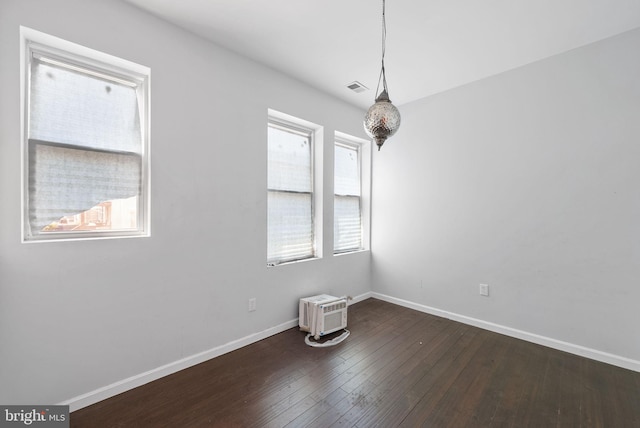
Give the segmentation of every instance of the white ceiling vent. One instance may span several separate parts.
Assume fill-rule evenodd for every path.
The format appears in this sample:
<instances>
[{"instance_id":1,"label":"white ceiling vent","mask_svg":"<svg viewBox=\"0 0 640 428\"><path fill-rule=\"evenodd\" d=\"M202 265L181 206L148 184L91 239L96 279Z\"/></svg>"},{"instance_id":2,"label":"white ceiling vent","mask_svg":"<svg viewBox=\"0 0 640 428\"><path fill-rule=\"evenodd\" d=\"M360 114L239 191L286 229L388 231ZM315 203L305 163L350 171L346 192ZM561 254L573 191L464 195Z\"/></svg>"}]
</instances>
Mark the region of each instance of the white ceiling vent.
<instances>
[{"instance_id":1,"label":"white ceiling vent","mask_svg":"<svg viewBox=\"0 0 640 428\"><path fill-rule=\"evenodd\" d=\"M357 81L353 81L355 82L350 83L347 87L357 93L360 93L370 89L361 83Z\"/></svg>"}]
</instances>

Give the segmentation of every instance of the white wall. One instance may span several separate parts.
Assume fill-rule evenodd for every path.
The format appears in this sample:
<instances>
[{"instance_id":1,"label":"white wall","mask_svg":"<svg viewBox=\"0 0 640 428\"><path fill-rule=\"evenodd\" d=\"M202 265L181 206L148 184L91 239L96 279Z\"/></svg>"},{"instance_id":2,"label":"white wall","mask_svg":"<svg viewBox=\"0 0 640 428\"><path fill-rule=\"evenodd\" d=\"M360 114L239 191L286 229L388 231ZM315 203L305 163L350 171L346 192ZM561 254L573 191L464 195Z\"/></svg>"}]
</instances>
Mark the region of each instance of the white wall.
<instances>
[{"instance_id":1,"label":"white wall","mask_svg":"<svg viewBox=\"0 0 640 428\"><path fill-rule=\"evenodd\" d=\"M0 404L58 403L191 356L286 323L296 317L297 298L319 292L358 295L369 291L372 279L374 292L445 312L572 344L640 364L639 316L640 236L640 143L640 63L638 30L401 107L403 127L374 157L373 266L368 252L331 258L332 196L325 194L324 259L267 269L266 264L266 114L269 107L325 126L325 187L331 189L332 136L334 129L361 137L362 112L278 73L230 53L118 1L80 0L1 0L0 11ZM19 24L149 66L152 70L152 238L142 239L30 244L20 244ZM491 297L478 296L478 283L490 284ZM258 311L247 313L247 299L257 297Z\"/></svg>"},{"instance_id":2,"label":"white wall","mask_svg":"<svg viewBox=\"0 0 640 428\"><path fill-rule=\"evenodd\" d=\"M370 291L370 252L332 258L332 193L325 193L324 259L272 268L266 268L266 127L268 107L325 126L325 188L332 189L333 130L361 136L362 112L285 76L222 49L119 1L77 0L1 0L0 11L0 257L0 404L58 403L262 331L297 318L297 298L320 292L357 295ZM151 67L152 238L144 238L58 243L20 244L20 217L19 24ZM257 312L248 313L246 306L250 297L257 297Z\"/></svg>"},{"instance_id":3,"label":"white wall","mask_svg":"<svg viewBox=\"0 0 640 428\"><path fill-rule=\"evenodd\" d=\"M640 371L640 309L640 127L640 29L406 105L402 106L403 126L374 159L372 248L374 292L486 326L496 325L540 339L545 338L576 351L583 349ZM479 297L479 283L490 284L490 297Z\"/></svg>"}]
</instances>

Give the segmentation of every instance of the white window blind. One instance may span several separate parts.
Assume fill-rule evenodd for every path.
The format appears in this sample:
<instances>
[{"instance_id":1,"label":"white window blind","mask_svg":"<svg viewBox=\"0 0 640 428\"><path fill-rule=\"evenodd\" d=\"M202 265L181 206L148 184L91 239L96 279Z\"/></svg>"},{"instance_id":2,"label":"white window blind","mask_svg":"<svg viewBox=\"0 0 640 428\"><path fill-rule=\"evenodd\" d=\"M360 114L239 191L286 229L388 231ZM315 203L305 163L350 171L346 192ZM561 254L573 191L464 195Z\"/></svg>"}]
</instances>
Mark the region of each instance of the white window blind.
<instances>
[{"instance_id":1,"label":"white window blind","mask_svg":"<svg viewBox=\"0 0 640 428\"><path fill-rule=\"evenodd\" d=\"M312 134L309 130L298 129L281 124L269 123L268 134L268 235L267 262L273 264L313 257L314 253L313 203L313 179Z\"/></svg>"},{"instance_id":2,"label":"white window blind","mask_svg":"<svg viewBox=\"0 0 640 428\"><path fill-rule=\"evenodd\" d=\"M141 148L140 122L136 90L133 84L126 84L97 77L89 70L82 70L75 66L70 68L59 62L52 63L40 56L32 59L30 105L30 138L39 140L71 145L89 149L128 152L140 154Z\"/></svg>"},{"instance_id":3,"label":"white window blind","mask_svg":"<svg viewBox=\"0 0 640 428\"><path fill-rule=\"evenodd\" d=\"M34 58L32 62L31 77L29 131L29 219L32 233L36 233L49 224L63 217L85 211L101 202L113 199L122 199L139 195L141 176L141 134L136 91L134 87L98 78L80 71L53 64Z\"/></svg>"},{"instance_id":4,"label":"white window blind","mask_svg":"<svg viewBox=\"0 0 640 428\"><path fill-rule=\"evenodd\" d=\"M336 142L335 146L334 171L334 253L362 250L361 182L360 163L360 156L359 147Z\"/></svg>"},{"instance_id":5,"label":"white window blind","mask_svg":"<svg viewBox=\"0 0 640 428\"><path fill-rule=\"evenodd\" d=\"M26 39L26 86L25 199L25 239L47 239L55 235L68 239L88 233L94 235L106 232L116 237L120 231L127 235L145 233L146 226L147 136L148 124L147 120L148 68L141 66L22 27L21 31ZM51 225L61 222L66 225L68 219L83 213L83 221L93 222L92 211L99 208L107 211L99 220L110 224L91 228L73 229L69 227L51 232ZM125 210L131 210L118 201L134 201L131 215ZM117 211L117 218L111 215Z\"/></svg>"}]
</instances>

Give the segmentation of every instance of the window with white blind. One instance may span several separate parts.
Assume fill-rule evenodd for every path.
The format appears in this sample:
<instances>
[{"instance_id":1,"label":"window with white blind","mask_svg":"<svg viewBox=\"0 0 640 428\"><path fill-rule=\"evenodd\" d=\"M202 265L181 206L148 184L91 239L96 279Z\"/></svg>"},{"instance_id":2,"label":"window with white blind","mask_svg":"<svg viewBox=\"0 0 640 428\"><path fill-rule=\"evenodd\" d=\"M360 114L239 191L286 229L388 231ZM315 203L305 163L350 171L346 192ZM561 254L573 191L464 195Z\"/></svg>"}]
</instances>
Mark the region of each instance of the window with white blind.
<instances>
[{"instance_id":1,"label":"window with white blind","mask_svg":"<svg viewBox=\"0 0 640 428\"><path fill-rule=\"evenodd\" d=\"M334 254L340 254L368 249L369 245L370 182L371 142L337 132L336 131L334 151Z\"/></svg>"},{"instance_id":2,"label":"window with white blind","mask_svg":"<svg viewBox=\"0 0 640 428\"><path fill-rule=\"evenodd\" d=\"M22 27L21 31L23 44L23 68L24 178L23 193L24 241L148 235L148 121L149 69L145 67Z\"/></svg>"},{"instance_id":3,"label":"window with white blind","mask_svg":"<svg viewBox=\"0 0 640 428\"><path fill-rule=\"evenodd\" d=\"M360 146L342 141L336 141L335 146L334 171L334 253L340 253L359 250L363 248L362 230L361 171L361 166Z\"/></svg>"},{"instance_id":4,"label":"window with white blind","mask_svg":"<svg viewBox=\"0 0 640 428\"><path fill-rule=\"evenodd\" d=\"M276 265L282 263L316 257L314 213L314 130L270 117L268 125L268 237L267 260L268 265Z\"/></svg>"}]
</instances>

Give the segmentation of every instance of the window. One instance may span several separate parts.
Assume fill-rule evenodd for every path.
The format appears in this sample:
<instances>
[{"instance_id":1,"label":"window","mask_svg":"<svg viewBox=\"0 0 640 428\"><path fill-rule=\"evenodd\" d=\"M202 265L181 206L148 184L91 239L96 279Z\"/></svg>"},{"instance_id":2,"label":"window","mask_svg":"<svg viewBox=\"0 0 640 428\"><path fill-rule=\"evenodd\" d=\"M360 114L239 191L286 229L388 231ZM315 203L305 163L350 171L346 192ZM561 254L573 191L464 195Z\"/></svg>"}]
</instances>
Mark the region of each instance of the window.
<instances>
[{"instance_id":1,"label":"window","mask_svg":"<svg viewBox=\"0 0 640 428\"><path fill-rule=\"evenodd\" d=\"M315 220L316 209L318 209L317 195L314 191L315 138L317 131L310 125L305 127L299 119L295 123L281 119L284 115L276 116L271 110L268 126L268 236L267 259L268 265L276 265L281 263L318 257L316 238L318 234L318 224Z\"/></svg>"},{"instance_id":2,"label":"window","mask_svg":"<svg viewBox=\"0 0 640 428\"><path fill-rule=\"evenodd\" d=\"M358 251L368 247L368 234L363 233L368 229L369 182L362 177L369 177L368 163L362 161L369 158L370 143L365 143L345 135L339 136L337 132L336 136L334 162L334 254Z\"/></svg>"},{"instance_id":3,"label":"window","mask_svg":"<svg viewBox=\"0 0 640 428\"><path fill-rule=\"evenodd\" d=\"M23 237L24 241L125 236L147 236L149 232L148 213L148 123L149 69L145 67L22 27L21 34L23 45L23 171Z\"/></svg>"}]
</instances>

